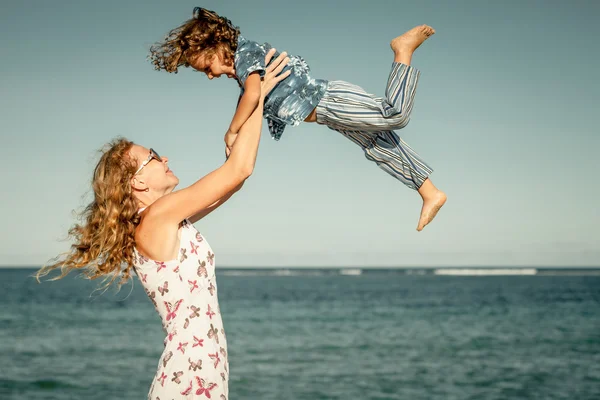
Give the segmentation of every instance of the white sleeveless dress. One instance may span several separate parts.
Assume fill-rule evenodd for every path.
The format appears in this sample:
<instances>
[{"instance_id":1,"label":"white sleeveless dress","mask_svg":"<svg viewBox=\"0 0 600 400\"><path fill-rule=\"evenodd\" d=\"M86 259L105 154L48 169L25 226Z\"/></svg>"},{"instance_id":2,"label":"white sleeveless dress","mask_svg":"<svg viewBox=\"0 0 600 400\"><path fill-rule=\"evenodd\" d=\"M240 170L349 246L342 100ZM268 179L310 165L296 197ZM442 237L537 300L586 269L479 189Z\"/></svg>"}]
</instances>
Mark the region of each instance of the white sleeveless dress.
<instances>
[{"instance_id":1,"label":"white sleeveless dress","mask_svg":"<svg viewBox=\"0 0 600 400\"><path fill-rule=\"evenodd\" d=\"M215 255L207 242L188 220L184 220L181 224L180 250L177 259L165 262L153 261L141 255L136 249L134 253L134 264L136 273L146 292L161 318L166 335L164 342L164 350L158 364L158 368L148 395L148 400L195 399L208 398L226 400L228 395L228 371L227 344L218 302L215 272Z\"/></svg>"}]
</instances>

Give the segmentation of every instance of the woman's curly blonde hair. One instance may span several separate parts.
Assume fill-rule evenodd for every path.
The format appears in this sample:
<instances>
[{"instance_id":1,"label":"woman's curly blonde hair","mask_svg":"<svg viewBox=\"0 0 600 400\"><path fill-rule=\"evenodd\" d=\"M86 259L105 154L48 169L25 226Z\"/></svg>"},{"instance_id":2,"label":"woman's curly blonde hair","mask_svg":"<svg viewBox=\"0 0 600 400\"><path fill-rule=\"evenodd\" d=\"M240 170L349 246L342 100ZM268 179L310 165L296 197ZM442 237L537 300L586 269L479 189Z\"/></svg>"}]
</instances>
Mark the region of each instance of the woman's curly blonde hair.
<instances>
[{"instance_id":1,"label":"woman's curly blonde hair","mask_svg":"<svg viewBox=\"0 0 600 400\"><path fill-rule=\"evenodd\" d=\"M41 268L35 275L37 280L58 268L62 273L50 280L59 280L74 270L81 270L83 275L89 279L104 278L107 282L104 287L109 287L119 276L118 287L127 282L131 276L134 258L135 230L140 221L138 210L138 202L132 193L131 180L137 168L136 161L128 154L134 143L122 138L118 138L107 144L103 150L101 158L95 168L92 183L94 199L80 215L82 223L74 225L69 231L69 236L74 239L71 250L54 262Z\"/></svg>"},{"instance_id":2,"label":"woman's curly blonde hair","mask_svg":"<svg viewBox=\"0 0 600 400\"><path fill-rule=\"evenodd\" d=\"M165 70L171 73L177 73L179 66L189 67L191 61L202 55L210 59L217 53L226 65L232 65L237 44L238 37L240 33L239 28L233 25L229 19L220 16L212 11L197 7L194 10L194 17L175 29L171 30L162 42L155 43L150 49L149 58L156 70Z\"/></svg>"}]
</instances>

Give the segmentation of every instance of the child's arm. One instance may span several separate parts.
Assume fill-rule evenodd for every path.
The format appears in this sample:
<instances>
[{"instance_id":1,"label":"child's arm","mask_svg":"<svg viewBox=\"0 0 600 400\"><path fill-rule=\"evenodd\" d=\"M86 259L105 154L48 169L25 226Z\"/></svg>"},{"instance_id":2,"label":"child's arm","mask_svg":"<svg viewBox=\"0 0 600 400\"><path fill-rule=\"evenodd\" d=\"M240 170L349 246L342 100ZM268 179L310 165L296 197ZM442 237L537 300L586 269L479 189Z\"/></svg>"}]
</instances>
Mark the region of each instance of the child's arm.
<instances>
[{"instance_id":1,"label":"child's arm","mask_svg":"<svg viewBox=\"0 0 600 400\"><path fill-rule=\"evenodd\" d=\"M249 75L244 84L244 94L242 95L227 133L237 134L241 126L245 123L255 110L259 103L260 95L261 79L259 73L256 72Z\"/></svg>"},{"instance_id":2,"label":"child's arm","mask_svg":"<svg viewBox=\"0 0 600 400\"><path fill-rule=\"evenodd\" d=\"M238 101L237 108L229 128L225 135L226 157L229 157L233 144L236 140L239 128L242 126L254 111L258 105L260 96L260 91L261 79L259 73L252 73L247 78L244 85L244 93Z\"/></svg>"}]
</instances>

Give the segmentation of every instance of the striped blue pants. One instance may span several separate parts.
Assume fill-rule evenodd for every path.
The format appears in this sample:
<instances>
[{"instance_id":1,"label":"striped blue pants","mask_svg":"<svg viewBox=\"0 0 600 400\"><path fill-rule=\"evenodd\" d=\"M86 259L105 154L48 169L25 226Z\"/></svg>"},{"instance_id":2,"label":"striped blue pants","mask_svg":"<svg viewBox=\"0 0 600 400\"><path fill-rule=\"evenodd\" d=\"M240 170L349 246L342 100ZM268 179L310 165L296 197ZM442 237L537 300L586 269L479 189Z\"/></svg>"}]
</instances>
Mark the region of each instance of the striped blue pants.
<instances>
[{"instance_id":1,"label":"striped blue pants","mask_svg":"<svg viewBox=\"0 0 600 400\"><path fill-rule=\"evenodd\" d=\"M343 81L330 81L326 92L317 106L316 111L317 123L325 125L331 129L337 131L360 146L364 150L366 158L374 162L382 169L412 189L417 190L433 171L393 130L405 127L409 121L420 71L404 64L393 63L386 88L385 99L379 98L367 93L360 87Z\"/></svg>"}]
</instances>

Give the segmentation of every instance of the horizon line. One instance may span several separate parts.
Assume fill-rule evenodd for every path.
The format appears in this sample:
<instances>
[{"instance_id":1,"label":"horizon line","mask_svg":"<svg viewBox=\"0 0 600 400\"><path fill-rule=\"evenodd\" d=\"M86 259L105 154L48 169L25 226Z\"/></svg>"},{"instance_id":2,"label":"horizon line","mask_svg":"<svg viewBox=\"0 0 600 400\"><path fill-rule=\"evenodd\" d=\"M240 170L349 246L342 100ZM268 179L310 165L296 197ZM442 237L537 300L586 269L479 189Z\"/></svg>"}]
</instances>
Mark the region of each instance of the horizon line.
<instances>
[{"instance_id":1,"label":"horizon line","mask_svg":"<svg viewBox=\"0 0 600 400\"><path fill-rule=\"evenodd\" d=\"M547 265L453 265L409 266L346 266L342 265L332 266L302 266L298 265L294 266L220 266L216 269L418 269L461 268L465 269L482 268L521 269L529 269L533 268L540 269L600 269L600 265L549 266ZM42 266L31 265L27 264L19 265L0 264L0 269L38 269Z\"/></svg>"}]
</instances>

